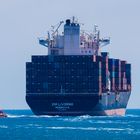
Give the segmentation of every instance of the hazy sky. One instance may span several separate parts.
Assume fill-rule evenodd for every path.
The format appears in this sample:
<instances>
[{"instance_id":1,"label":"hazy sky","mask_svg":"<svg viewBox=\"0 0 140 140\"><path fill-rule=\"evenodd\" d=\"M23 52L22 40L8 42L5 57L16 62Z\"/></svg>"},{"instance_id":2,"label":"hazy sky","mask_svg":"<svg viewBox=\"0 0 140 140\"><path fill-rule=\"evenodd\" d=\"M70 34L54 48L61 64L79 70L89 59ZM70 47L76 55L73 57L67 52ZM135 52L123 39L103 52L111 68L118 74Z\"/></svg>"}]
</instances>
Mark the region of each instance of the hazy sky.
<instances>
[{"instance_id":1,"label":"hazy sky","mask_svg":"<svg viewBox=\"0 0 140 140\"><path fill-rule=\"evenodd\" d=\"M26 88L25 73L25 65L26 61L30 61L31 55L36 54L46 54L47 52L46 48L41 47L38 43L37 37L44 36L47 32L51 25L57 24L60 20L64 20L73 16L77 16L80 22L85 24L84 28L88 30L92 30L94 24L97 24L100 28L102 35L111 37L111 44L103 49L110 52L110 57L120 58L121 59L128 60L132 65L132 93L129 101L128 108L140 108L140 44L140 0L0 0L0 107L5 109L14 108L28 108L28 107L25 101Z\"/></svg>"}]
</instances>

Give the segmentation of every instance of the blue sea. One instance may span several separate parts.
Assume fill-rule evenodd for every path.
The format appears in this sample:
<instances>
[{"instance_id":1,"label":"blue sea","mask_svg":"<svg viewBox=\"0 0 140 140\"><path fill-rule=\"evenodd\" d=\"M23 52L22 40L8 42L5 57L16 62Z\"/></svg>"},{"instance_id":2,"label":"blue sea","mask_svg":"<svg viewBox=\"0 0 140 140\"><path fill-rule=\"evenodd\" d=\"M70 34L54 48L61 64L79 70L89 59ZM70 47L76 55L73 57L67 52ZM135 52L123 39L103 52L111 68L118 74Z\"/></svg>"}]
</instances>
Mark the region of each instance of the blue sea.
<instances>
[{"instance_id":1,"label":"blue sea","mask_svg":"<svg viewBox=\"0 0 140 140\"><path fill-rule=\"evenodd\" d=\"M87 116L89 115L73 117L49 116L36 116L29 110L8 110L4 111L8 114L8 118L0 118L0 140L140 140L140 109L130 109L132 110L127 110L127 112L125 116L109 116L111 117L103 116L98 116L100 117L94 116Z\"/></svg>"}]
</instances>

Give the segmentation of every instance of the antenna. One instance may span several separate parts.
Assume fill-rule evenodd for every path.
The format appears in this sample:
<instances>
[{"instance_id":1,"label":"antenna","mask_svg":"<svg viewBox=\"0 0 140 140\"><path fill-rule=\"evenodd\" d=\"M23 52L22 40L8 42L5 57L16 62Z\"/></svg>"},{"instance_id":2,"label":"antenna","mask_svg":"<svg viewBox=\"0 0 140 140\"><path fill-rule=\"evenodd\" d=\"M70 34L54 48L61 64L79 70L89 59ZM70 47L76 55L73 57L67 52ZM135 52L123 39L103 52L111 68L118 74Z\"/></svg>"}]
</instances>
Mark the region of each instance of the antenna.
<instances>
[{"instance_id":1,"label":"antenna","mask_svg":"<svg viewBox=\"0 0 140 140\"><path fill-rule=\"evenodd\" d=\"M72 22L75 23L75 16L72 17Z\"/></svg>"}]
</instances>

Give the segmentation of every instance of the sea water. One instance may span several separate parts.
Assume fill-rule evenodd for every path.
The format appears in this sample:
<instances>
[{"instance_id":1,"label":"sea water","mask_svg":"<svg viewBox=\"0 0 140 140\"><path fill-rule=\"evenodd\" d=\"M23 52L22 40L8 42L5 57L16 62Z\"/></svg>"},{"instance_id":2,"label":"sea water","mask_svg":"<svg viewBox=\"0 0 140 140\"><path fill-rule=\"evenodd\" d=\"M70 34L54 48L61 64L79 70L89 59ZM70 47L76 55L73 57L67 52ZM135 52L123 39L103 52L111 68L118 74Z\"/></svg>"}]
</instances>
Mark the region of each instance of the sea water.
<instances>
[{"instance_id":1,"label":"sea water","mask_svg":"<svg viewBox=\"0 0 140 140\"><path fill-rule=\"evenodd\" d=\"M29 110L8 110L4 111L8 114L8 118L0 118L0 140L140 140L140 110L138 109L132 109L127 111L125 116L87 116L89 115L73 117L49 116L36 116Z\"/></svg>"}]
</instances>

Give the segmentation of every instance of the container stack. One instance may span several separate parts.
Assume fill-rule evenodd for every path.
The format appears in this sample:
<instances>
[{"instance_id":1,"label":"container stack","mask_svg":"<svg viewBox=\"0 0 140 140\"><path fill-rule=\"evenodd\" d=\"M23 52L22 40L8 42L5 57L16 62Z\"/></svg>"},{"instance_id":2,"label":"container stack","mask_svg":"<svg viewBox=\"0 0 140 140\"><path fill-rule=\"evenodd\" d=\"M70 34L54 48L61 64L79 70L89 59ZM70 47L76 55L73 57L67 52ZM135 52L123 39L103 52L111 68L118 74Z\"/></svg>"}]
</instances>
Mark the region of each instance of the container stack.
<instances>
[{"instance_id":1,"label":"container stack","mask_svg":"<svg viewBox=\"0 0 140 140\"><path fill-rule=\"evenodd\" d=\"M127 89L127 85L126 72L126 61L121 61L121 91L126 91Z\"/></svg>"},{"instance_id":2,"label":"container stack","mask_svg":"<svg viewBox=\"0 0 140 140\"><path fill-rule=\"evenodd\" d=\"M120 91L121 89L121 61L119 59L115 59L115 89L116 91Z\"/></svg>"},{"instance_id":3,"label":"container stack","mask_svg":"<svg viewBox=\"0 0 140 140\"><path fill-rule=\"evenodd\" d=\"M131 65L126 63L126 61L121 61L118 59L109 59L108 52L104 52L100 55L102 56L90 55L72 55L62 56L64 55L59 56L55 55L56 56L32 56L32 62L30 62L26 63L26 81L27 81L26 85L27 93L59 93L63 92L68 93L99 93L100 95L109 91L113 92L126 91L131 91Z\"/></svg>"},{"instance_id":4,"label":"container stack","mask_svg":"<svg viewBox=\"0 0 140 140\"><path fill-rule=\"evenodd\" d=\"M102 56L99 56L93 55L93 62L97 64L99 67L95 69L99 72L99 75L94 76L99 79L97 80L99 81L94 82L97 84L98 84L99 88L99 95L101 95L103 91L102 86L102 67L103 69L102 64ZM93 72L94 72L94 71L93 70Z\"/></svg>"},{"instance_id":5,"label":"container stack","mask_svg":"<svg viewBox=\"0 0 140 140\"><path fill-rule=\"evenodd\" d=\"M103 93L108 91L109 89L108 81L109 79L108 66L108 52L103 52L101 53L102 59L102 91Z\"/></svg>"},{"instance_id":6,"label":"container stack","mask_svg":"<svg viewBox=\"0 0 140 140\"><path fill-rule=\"evenodd\" d=\"M93 63L92 57L94 56L85 56L70 55L66 56L32 56L32 62L26 64L26 68L27 72L26 73L26 77L28 82L26 84L28 94L29 93L59 93L63 92L68 93L101 93L101 64L99 64L101 57L98 57L98 61L94 62Z\"/></svg>"},{"instance_id":7,"label":"container stack","mask_svg":"<svg viewBox=\"0 0 140 140\"><path fill-rule=\"evenodd\" d=\"M115 59L109 59L109 63L108 64L109 68L109 72L111 85L111 89L110 89L113 93L115 90Z\"/></svg>"},{"instance_id":8,"label":"container stack","mask_svg":"<svg viewBox=\"0 0 140 140\"><path fill-rule=\"evenodd\" d=\"M131 64L126 64L126 71L127 85L127 91L131 91Z\"/></svg>"},{"instance_id":9,"label":"container stack","mask_svg":"<svg viewBox=\"0 0 140 140\"><path fill-rule=\"evenodd\" d=\"M99 62L99 84L98 82L99 86L99 95L102 95L102 64L103 63Z\"/></svg>"}]
</instances>

